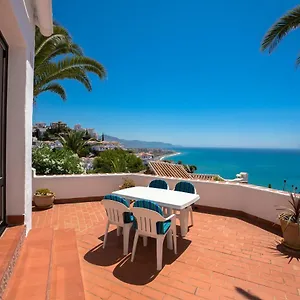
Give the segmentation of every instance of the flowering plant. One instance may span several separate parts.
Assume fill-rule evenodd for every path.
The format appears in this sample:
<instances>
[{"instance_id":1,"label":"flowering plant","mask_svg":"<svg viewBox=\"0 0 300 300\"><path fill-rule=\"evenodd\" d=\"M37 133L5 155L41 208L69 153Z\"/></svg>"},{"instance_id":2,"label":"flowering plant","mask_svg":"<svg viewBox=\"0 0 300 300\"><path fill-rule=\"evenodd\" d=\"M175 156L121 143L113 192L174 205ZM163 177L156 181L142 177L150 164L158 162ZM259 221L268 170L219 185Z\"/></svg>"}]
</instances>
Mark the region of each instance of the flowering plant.
<instances>
[{"instance_id":1,"label":"flowering plant","mask_svg":"<svg viewBox=\"0 0 300 300\"><path fill-rule=\"evenodd\" d=\"M49 147L45 145L40 147L33 150L32 159L32 165L36 170L36 175L45 175L68 174L80 174L84 172L81 162L77 154L74 154L73 151L65 149L53 149L53 150Z\"/></svg>"}]
</instances>

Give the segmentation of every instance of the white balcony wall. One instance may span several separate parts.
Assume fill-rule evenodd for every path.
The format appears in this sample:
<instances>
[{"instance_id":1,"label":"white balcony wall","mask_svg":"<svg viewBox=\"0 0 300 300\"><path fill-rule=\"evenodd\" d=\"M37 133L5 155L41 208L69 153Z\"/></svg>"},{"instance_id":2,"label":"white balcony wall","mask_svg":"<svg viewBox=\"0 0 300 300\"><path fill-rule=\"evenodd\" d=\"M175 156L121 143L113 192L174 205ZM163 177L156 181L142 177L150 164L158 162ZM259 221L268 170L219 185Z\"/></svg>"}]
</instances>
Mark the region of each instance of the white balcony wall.
<instances>
[{"instance_id":1,"label":"white balcony wall","mask_svg":"<svg viewBox=\"0 0 300 300\"><path fill-rule=\"evenodd\" d=\"M284 206L288 204L289 194L284 192L245 184L188 180L194 184L201 198L198 202L199 205L242 211L247 213L278 224L277 216L278 214L277 206ZM57 199L62 199L103 196L118 189L123 182L124 178L131 178L139 186L147 186L151 180L159 177L149 175L137 174L94 174L90 175L73 175L51 176L34 176L33 181L33 190L40 188L48 188L55 192ZM172 190L176 183L181 180L173 178L160 178L167 181Z\"/></svg>"},{"instance_id":2,"label":"white balcony wall","mask_svg":"<svg viewBox=\"0 0 300 300\"><path fill-rule=\"evenodd\" d=\"M75 175L41 176L37 176L33 178L33 191L40 188L48 188L55 193L57 199L83 198L88 197L93 197L102 196L111 192L118 189L123 182L124 175L115 174L105 175L97 175L91 174L89 175Z\"/></svg>"},{"instance_id":3,"label":"white balcony wall","mask_svg":"<svg viewBox=\"0 0 300 300\"><path fill-rule=\"evenodd\" d=\"M33 13L31 1L10 0L0 1L0 29L8 45L8 79L7 102L7 134L6 147L7 151L6 164L6 211L8 216L24 216L27 232L31 227L31 211L32 207L31 202L32 196L31 155L32 110L33 92L33 74L34 52L34 36L35 28L33 20Z\"/></svg>"}]
</instances>

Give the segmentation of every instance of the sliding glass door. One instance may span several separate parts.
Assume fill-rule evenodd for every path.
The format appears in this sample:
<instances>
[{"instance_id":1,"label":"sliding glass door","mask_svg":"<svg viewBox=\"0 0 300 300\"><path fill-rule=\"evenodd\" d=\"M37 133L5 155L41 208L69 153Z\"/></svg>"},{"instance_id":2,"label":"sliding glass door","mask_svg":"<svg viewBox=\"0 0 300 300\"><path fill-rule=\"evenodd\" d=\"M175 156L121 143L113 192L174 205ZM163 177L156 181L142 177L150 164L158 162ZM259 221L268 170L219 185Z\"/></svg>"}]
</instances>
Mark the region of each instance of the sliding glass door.
<instances>
[{"instance_id":1,"label":"sliding glass door","mask_svg":"<svg viewBox=\"0 0 300 300\"><path fill-rule=\"evenodd\" d=\"M5 188L6 176L6 114L7 92L7 84L8 62L7 64L8 56L8 47L0 31L0 234L2 233L5 226L6 215L6 211L5 206L6 208L5 197L6 193Z\"/></svg>"}]
</instances>

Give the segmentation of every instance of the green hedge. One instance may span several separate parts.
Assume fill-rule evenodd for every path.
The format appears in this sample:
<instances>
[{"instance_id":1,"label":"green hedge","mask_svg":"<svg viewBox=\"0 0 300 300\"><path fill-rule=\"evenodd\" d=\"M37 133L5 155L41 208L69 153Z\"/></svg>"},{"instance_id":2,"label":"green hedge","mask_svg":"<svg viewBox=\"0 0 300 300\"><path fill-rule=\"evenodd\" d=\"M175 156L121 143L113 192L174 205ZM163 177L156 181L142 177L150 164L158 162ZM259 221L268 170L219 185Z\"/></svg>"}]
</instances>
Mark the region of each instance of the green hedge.
<instances>
[{"instance_id":1,"label":"green hedge","mask_svg":"<svg viewBox=\"0 0 300 300\"><path fill-rule=\"evenodd\" d=\"M127 151L120 149L115 149L113 150L106 150L99 154L99 156L94 159L93 166L93 172L96 173L133 173L138 172L145 169L142 160L135 155Z\"/></svg>"}]
</instances>

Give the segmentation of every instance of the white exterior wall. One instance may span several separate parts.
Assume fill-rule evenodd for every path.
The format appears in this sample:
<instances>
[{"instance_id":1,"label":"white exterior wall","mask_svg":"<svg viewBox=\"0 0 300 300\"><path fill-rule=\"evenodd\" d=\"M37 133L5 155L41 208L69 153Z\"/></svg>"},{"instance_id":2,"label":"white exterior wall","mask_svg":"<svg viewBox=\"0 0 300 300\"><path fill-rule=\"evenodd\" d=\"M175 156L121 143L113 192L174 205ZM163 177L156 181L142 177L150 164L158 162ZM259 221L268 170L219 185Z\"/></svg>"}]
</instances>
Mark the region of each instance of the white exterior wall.
<instances>
[{"instance_id":1,"label":"white exterior wall","mask_svg":"<svg viewBox=\"0 0 300 300\"><path fill-rule=\"evenodd\" d=\"M31 227L32 176L31 175L31 155L32 113L33 87L34 37L33 11L29 0L25 1L15 0L0 0L0 29L9 47L8 56L8 84L7 107L7 136L6 199L6 215L24 215L28 233Z\"/></svg>"},{"instance_id":2,"label":"white exterior wall","mask_svg":"<svg viewBox=\"0 0 300 300\"><path fill-rule=\"evenodd\" d=\"M241 211L278 224L277 216L278 212L275 206L286 206L289 198L288 193L245 184L233 183L227 183L192 180L187 180L194 184L200 197L198 204L208 206ZM33 181L33 190L40 188L48 188L56 194L57 199L62 199L86 197L92 197L103 196L110 193L115 190L118 190L125 177L133 179L137 186L148 186L151 180L160 178L168 182L170 189L173 189L176 183L181 180L174 178L166 178L148 175L138 174L92 174L90 175L71 175L49 176L34 176Z\"/></svg>"},{"instance_id":3,"label":"white exterior wall","mask_svg":"<svg viewBox=\"0 0 300 300\"><path fill-rule=\"evenodd\" d=\"M111 192L118 189L118 187L123 183L123 179L129 174L112 174L108 175L104 174L100 175L96 174L90 174L86 175L68 175L46 176L33 176L33 191L34 191L40 188L48 188L56 194L56 198L59 199L77 198L84 197L93 197L102 196Z\"/></svg>"}]
</instances>

